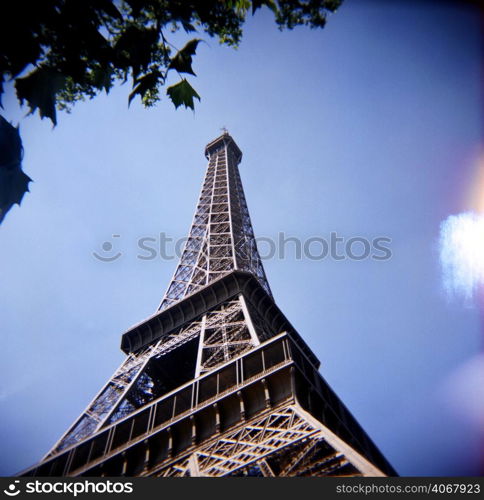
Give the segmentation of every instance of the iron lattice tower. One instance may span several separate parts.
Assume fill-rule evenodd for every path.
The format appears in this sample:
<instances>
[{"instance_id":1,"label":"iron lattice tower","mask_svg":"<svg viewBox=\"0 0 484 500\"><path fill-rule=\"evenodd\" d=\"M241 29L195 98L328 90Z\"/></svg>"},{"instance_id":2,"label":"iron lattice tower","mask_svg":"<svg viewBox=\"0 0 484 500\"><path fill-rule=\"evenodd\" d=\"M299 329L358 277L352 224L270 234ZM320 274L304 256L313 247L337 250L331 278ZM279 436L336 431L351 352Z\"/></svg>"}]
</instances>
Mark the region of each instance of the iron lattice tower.
<instances>
[{"instance_id":1,"label":"iron lattice tower","mask_svg":"<svg viewBox=\"0 0 484 500\"><path fill-rule=\"evenodd\" d=\"M37 476L284 476L396 475L393 469L318 372L319 361L274 302L257 249L238 169L243 154L227 131L205 147L208 166L194 218L182 256L157 312L123 334L121 347L127 358L78 419L42 460L22 474Z\"/></svg>"}]
</instances>

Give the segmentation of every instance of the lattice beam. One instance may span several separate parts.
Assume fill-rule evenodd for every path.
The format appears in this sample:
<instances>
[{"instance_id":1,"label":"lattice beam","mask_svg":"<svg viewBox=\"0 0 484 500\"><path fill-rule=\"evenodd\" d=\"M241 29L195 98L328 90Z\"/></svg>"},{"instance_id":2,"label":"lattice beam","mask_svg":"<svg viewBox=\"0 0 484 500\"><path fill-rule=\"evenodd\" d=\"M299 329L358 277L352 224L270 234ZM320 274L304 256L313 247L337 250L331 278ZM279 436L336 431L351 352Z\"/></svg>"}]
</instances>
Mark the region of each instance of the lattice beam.
<instances>
[{"instance_id":1,"label":"lattice beam","mask_svg":"<svg viewBox=\"0 0 484 500\"><path fill-rule=\"evenodd\" d=\"M351 475L383 475L380 471L361 456L356 457L352 450L350 459L345 453L345 447L339 442L335 445L334 437L321 423L313 421L300 407L288 406L255 419L225 434L208 444L199 446L189 455L166 466L157 466L146 474L164 477L201 476L216 477L233 475L304 476L347 475L351 470Z\"/></svg>"}]
</instances>

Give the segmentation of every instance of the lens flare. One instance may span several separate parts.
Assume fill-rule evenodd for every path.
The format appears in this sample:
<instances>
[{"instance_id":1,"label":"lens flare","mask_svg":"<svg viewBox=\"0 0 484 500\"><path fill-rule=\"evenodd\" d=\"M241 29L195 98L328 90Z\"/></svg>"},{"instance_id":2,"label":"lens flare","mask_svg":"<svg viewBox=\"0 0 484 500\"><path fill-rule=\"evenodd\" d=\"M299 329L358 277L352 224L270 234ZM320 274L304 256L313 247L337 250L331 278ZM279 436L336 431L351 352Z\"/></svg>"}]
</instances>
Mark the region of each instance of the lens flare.
<instances>
[{"instance_id":1,"label":"lens flare","mask_svg":"<svg viewBox=\"0 0 484 500\"><path fill-rule=\"evenodd\" d=\"M464 298L466 302L471 303L475 298L479 288L484 284L484 214L479 214L472 212L468 212L455 215L450 215L440 226L440 259L443 273L444 287L450 296L456 295Z\"/></svg>"}]
</instances>

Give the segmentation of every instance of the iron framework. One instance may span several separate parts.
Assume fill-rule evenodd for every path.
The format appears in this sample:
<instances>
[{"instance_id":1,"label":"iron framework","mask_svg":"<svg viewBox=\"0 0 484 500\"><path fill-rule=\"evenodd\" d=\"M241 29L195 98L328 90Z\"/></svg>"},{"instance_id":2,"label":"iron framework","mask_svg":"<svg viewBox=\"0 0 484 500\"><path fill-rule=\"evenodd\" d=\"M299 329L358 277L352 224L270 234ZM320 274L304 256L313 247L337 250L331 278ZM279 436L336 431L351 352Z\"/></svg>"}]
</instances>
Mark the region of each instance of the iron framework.
<instances>
[{"instance_id":1,"label":"iron framework","mask_svg":"<svg viewBox=\"0 0 484 500\"><path fill-rule=\"evenodd\" d=\"M227 131L205 147L208 166L190 232L179 263L156 313L123 333L121 347L128 356L82 414L40 462L22 473L35 476L127 475L152 476L273 476L396 475L394 470L318 372L319 360L275 304L257 248L238 169L243 154Z\"/></svg>"}]
</instances>

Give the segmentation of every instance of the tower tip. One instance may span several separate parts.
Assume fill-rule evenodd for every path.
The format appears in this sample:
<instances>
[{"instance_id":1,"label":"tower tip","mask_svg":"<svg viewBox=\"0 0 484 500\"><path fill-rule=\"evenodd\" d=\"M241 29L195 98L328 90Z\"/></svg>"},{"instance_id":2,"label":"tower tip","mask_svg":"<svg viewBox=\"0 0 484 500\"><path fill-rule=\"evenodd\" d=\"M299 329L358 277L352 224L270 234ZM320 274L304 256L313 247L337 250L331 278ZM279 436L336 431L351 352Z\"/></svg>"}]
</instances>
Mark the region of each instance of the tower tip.
<instances>
[{"instance_id":1,"label":"tower tip","mask_svg":"<svg viewBox=\"0 0 484 500\"><path fill-rule=\"evenodd\" d=\"M208 160L212 154L213 154L220 150L221 148L226 147L235 155L237 162L241 162L240 161L242 157L242 152L232 137L229 133L226 127L222 127L221 129L223 133L218 137L209 143L207 145L205 149L205 155Z\"/></svg>"}]
</instances>

